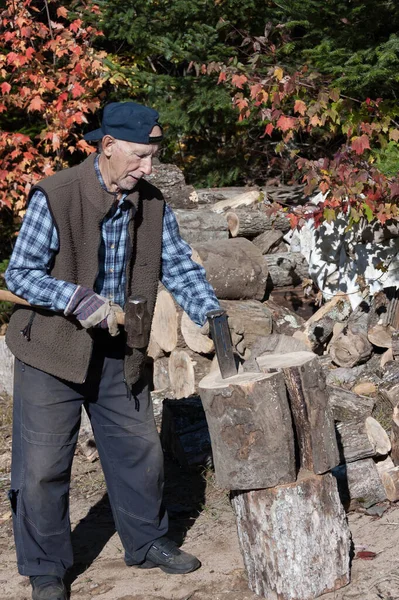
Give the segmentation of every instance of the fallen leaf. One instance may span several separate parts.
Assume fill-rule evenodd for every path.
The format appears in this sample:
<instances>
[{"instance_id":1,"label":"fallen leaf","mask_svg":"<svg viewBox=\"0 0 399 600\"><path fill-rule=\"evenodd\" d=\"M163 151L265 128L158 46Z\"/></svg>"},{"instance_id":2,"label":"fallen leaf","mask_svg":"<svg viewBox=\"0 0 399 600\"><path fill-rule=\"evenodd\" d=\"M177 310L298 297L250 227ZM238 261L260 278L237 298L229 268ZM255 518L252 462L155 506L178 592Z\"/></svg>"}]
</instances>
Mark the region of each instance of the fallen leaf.
<instances>
[{"instance_id":1,"label":"fallen leaf","mask_svg":"<svg viewBox=\"0 0 399 600\"><path fill-rule=\"evenodd\" d=\"M358 551L355 556L355 558L361 559L364 560L372 560L378 555L374 552L365 550L363 551Z\"/></svg>"}]
</instances>

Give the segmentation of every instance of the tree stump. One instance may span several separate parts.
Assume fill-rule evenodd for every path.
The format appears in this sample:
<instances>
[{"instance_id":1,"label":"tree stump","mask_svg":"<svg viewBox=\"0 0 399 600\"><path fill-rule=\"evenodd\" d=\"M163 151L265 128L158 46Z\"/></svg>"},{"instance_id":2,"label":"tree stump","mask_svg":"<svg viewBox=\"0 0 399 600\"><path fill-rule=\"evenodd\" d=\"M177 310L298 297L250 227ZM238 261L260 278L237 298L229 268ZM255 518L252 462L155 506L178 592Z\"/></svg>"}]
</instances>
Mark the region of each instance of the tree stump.
<instances>
[{"instance_id":1,"label":"tree stump","mask_svg":"<svg viewBox=\"0 0 399 600\"><path fill-rule=\"evenodd\" d=\"M320 474L325 472L338 465L340 461L333 419L328 404L328 398L324 374L318 362L318 357L310 352L292 352L284 355L273 354L261 356L257 359L258 365L263 372L270 372L277 369L283 372L286 385L298 442L301 468Z\"/></svg>"},{"instance_id":2,"label":"tree stump","mask_svg":"<svg viewBox=\"0 0 399 600\"><path fill-rule=\"evenodd\" d=\"M205 411L211 437L217 483L220 487L228 489L258 489L295 481L296 471L293 428L283 375L279 373L272 374L254 373L241 373L227 379L222 379L219 371L209 373L199 384L199 391Z\"/></svg>"},{"instance_id":3,"label":"tree stump","mask_svg":"<svg viewBox=\"0 0 399 600\"><path fill-rule=\"evenodd\" d=\"M239 541L251 590L269 600L312 600L325 593L339 589L349 583L349 567L350 533L343 508L339 498L336 482L331 474L319 475L311 475L298 482L276 487L272 489L235 493L232 500L237 519Z\"/></svg>"}]
</instances>

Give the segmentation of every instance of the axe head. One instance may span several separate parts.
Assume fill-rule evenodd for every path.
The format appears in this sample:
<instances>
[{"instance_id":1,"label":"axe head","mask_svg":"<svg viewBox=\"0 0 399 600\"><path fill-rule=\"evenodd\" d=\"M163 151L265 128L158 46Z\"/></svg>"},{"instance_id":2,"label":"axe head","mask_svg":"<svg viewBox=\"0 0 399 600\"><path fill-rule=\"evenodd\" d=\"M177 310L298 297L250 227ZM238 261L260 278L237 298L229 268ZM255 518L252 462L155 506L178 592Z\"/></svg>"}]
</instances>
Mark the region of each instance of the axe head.
<instances>
[{"instance_id":1,"label":"axe head","mask_svg":"<svg viewBox=\"0 0 399 600\"><path fill-rule=\"evenodd\" d=\"M230 330L228 324L228 318L225 310L221 309L217 309L209 312L207 314L210 330L210 334L214 343L217 358L222 378L224 379L236 375L238 371L234 356Z\"/></svg>"}]
</instances>

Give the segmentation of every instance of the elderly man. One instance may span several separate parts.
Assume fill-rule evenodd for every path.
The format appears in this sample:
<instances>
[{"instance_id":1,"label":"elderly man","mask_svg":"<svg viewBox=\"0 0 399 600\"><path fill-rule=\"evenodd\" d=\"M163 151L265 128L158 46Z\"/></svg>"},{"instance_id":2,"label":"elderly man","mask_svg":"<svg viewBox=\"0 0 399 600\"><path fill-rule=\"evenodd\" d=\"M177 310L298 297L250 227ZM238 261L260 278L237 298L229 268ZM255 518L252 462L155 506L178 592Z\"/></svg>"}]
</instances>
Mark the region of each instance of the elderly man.
<instances>
[{"instance_id":1,"label":"elderly man","mask_svg":"<svg viewBox=\"0 0 399 600\"><path fill-rule=\"evenodd\" d=\"M15 371L12 477L10 493L19 573L30 577L33 600L63 600L67 598L63 580L66 570L73 564L68 505L71 466L79 429L82 404L90 417L105 476L116 527L124 547L126 565L144 568L159 567L167 573L187 573L201 566L197 558L182 551L167 537L168 519L162 504L163 478L163 457L153 415L149 391L142 373L146 350L138 344L127 345L124 328L118 326L118 315L129 296L140 294L146 301L148 334L153 313L159 278L194 322L203 326L208 312L220 306L202 268L192 260L190 247L181 239L173 212L165 203L159 190L142 178L151 173L153 157L163 136L156 110L131 102L110 104L105 107L101 128L86 135L86 141L101 140L99 153L91 155L81 164L45 179L32 189L26 214L6 275L8 288L30 302L35 308L17 307L12 315L6 341L16 358Z\"/></svg>"}]
</instances>

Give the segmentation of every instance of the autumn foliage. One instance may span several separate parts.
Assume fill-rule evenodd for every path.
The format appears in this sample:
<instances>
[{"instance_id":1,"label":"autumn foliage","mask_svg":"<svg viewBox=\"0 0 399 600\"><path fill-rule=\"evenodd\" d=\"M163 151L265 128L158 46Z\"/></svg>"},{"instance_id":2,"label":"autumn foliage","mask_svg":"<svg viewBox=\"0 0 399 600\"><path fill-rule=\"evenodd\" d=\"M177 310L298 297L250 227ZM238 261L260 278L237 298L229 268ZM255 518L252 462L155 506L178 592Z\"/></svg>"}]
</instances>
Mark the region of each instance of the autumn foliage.
<instances>
[{"instance_id":1,"label":"autumn foliage","mask_svg":"<svg viewBox=\"0 0 399 600\"><path fill-rule=\"evenodd\" d=\"M324 220L331 221L340 213L347 213L349 226L363 218L370 223L377 220L383 224L388 220L399 218L399 177L387 177L377 168L374 150L385 148L388 143L397 143L399 139L399 126L396 120L397 107L388 101L366 98L362 101L342 95L329 80L305 66L299 70L288 69L281 65L275 44L269 43L266 37L251 40L247 38L245 43L253 48L246 64L228 64L214 63L202 66L202 73L209 75L218 72L218 84L230 87L233 102L238 112L239 122L255 117L264 128L259 135L266 141L273 141L276 157L285 157L286 163L292 162L301 181L306 182L305 193L309 195L318 192L324 193L324 201L310 211L306 208L300 208L290 215L291 224L294 228L309 216L315 217L316 226ZM317 159L309 159L309 146L322 148Z\"/></svg>"},{"instance_id":2,"label":"autumn foliage","mask_svg":"<svg viewBox=\"0 0 399 600\"><path fill-rule=\"evenodd\" d=\"M0 14L0 108L2 123L6 123L7 129L0 132L0 207L7 207L17 214L24 209L27 192L36 181L67 165L68 158L75 152L88 153L93 149L78 134L89 113L96 111L100 105L100 94L108 75L103 63L105 52L97 53L92 46L92 41L102 33L93 27L83 25L82 11L98 12L98 6L91 4L75 8L73 12L53 0L38 3L31 0L6 0L5 8Z\"/></svg>"}]
</instances>

